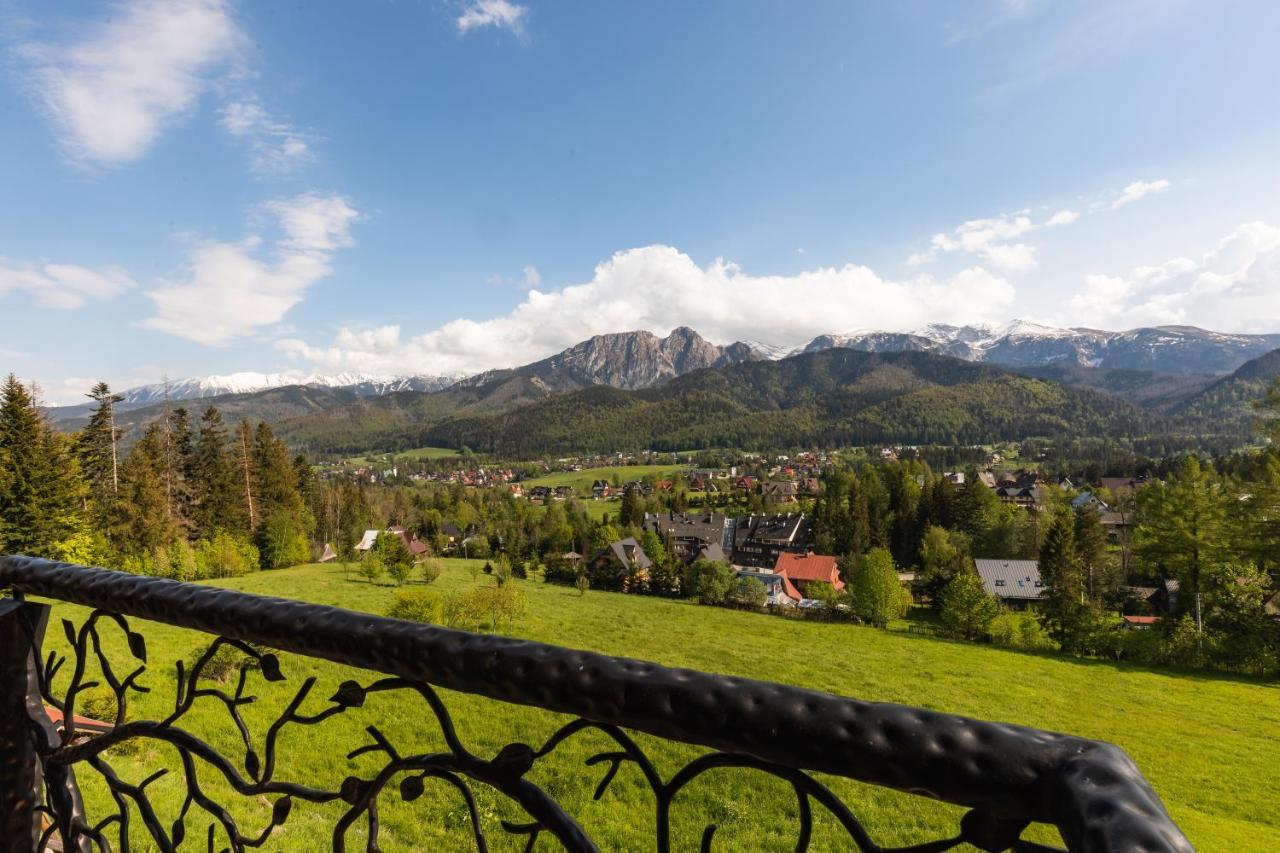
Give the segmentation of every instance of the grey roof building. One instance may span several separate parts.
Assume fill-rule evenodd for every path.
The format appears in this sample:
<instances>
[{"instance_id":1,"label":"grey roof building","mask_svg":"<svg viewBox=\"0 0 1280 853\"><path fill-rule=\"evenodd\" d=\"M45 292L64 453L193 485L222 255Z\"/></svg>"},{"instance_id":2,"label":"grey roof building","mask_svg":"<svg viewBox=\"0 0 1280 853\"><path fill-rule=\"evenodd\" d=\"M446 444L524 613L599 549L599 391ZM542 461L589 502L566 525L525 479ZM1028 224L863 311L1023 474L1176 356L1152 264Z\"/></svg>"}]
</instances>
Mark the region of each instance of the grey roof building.
<instances>
[{"instance_id":1,"label":"grey roof building","mask_svg":"<svg viewBox=\"0 0 1280 853\"><path fill-rule=\"evenodd\" d=\"M1020 607L1042 599L1045 591L1036 560L975 559L975 567L987 592L998 597L1001 601L1014 607Z\"/></svg>"}]
</instances>

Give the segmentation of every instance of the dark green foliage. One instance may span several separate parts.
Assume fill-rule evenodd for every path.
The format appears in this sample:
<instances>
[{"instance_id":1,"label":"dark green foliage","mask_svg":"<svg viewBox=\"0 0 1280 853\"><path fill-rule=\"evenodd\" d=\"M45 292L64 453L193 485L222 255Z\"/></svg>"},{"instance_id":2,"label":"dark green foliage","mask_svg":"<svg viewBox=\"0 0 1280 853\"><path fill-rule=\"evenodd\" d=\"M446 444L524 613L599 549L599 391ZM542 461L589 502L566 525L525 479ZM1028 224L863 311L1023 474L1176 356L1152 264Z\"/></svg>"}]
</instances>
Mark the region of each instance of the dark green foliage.
<instances>
[{"instance_id":1,"label":"dark green foliage","mask_svg":"<svg viewBox=\"0 0 1280 853\"><path fill-rule=\"evenodd\" d=\"M955 575L942 590L940 596L940 617L945 628L954 635L970 640L978 639L986 635L991 622L999 612L999 605L995 598L986 592L976 571L966 570Z\"/></svg>"},{"instance_id":2,"label":"dark green foliage","mask_svg":"<svg viewBox=\"0 0 1280 853\"><path fill-rule=\"evenodd\" d=\"M741 577L734 580L726 596L727 604L746 609L760 609L766 605L768 598L768 590L762 581L757 578L749 577Z\"/></svg>"},{"instance_id":3,"label":"dark green foliage","mask_svg":"<svg viewBox=\"0 0 1280 853\"><path fill-rule=\"evenodd\" d=\"M288 514L280 513L270 516L261 523L256 533L255 540L260 553L261 569L276 569L308 562L311 556L305 532L299 527L297 521Z\"/></svg>"},{"instance_id":4,"label":"dark green foliage","mask_svg":"<svg viewBox=\"0 0 1280 853\"><path fill-rule=\"evenodd\" d=\"M728 565L717 561L697 560L687 570L685 576L685 594L703 604L716 605L725 603L734 580L734 574Z\"/></svg>"},{"instance_id":5,"label":"dark green foliage","mask_svg":"<svg viewBox=\"0 0 1280 853\"><path fill-rule=\"evenodd\" d=\"M1098 392L1072 389L991 367L924 353L869 353L834 349L775 362L752 362L693 372L657 388L628 392L603 385L555 396L506 382L433 394L397 395L289 421L280 428L306 447L337 452L371 447L468 446L516 459L569 451L609 452L627 448L680 449L722 447L844 446L879 443L970 444L1037 435L1095 434L1121 437L1150 433L1159 419ZM477 401L499 396L507 402L480 406Z\"/></svg>"},{"instance_id":6,"label":"dark green foliage","mask_svg":"<svg viewBox=\"0 0 1280 853\"><path fill-rule=\"evenodd\" d=\"M899 618L904 614L909 601L904 595L905 591L898 579L897 569L889 551L882 546L872 549L859 559L851 578L847 578L849 601L853 614L863 622L881 628L887 627L890 621Z\"/></svg>"}]
</instances>

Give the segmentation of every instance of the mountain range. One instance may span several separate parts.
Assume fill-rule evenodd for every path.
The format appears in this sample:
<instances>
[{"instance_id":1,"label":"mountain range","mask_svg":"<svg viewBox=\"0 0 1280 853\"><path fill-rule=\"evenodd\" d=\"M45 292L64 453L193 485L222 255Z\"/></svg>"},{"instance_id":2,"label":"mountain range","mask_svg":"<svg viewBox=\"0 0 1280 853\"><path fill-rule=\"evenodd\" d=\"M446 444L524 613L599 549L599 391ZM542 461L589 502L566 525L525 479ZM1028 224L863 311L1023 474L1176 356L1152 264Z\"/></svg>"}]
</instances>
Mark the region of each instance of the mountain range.
<instances>
[{"instance_id":1,"label":"mountain range","mask_svg":"<svg viewBox=\"0 0 1280 853\"><path fill-rule=\"evenodd\" d=\"M663 339L647 331L598 335L548 358L523 366L488 371L472 376L410 374L394 376L357 373L249 372L191 378L130 388L121 393L123 411L163 402L241 395L290 386L344 389L360 397L376 397L405 391L434 392L459 383L475 388L514 375L540 379L553 393L603 383L626 391L655 386L695 370L758 360L774 360L835 348L875 352L919 351L1016 368L1075 366L1204 377L1227 374L1253 358L1280 347L1280 334L1252 335L1219 333L1188 326L1163 326L1112 332L1083 328L1053 328L1021 320L1000 327L931 325L913 332L860 331L820 335L802 346L792 348L742 341L723 346L711 343L689 327L679 327ZM87 405L51 409L54 420L77 419L88 413Z\"/></svg>"},{"instance_id":2,"label":"mountain range","mask_svg":"<svg viewBox=\"0 0 1280 853\"><path fill-rule=\"evenodd\" d=\"M1248 405L1280 369L1280 335L1228 335L1187 327L1163 327L1114 332L1014 324L999 328L931 326L914 333L864 332L822 336L790 351L754 343L713 344L685 326L662 338L646 331L599 335L538 362L468 377L315 376L239 374L129 390L117 419L126 429L160 417L168 406L199 399L215 403L229 421L243 418L271 420L295 445L323 453L439 443L512 450L511 435L521 434L524 448L581 449L595 441L640 441L658 447L677 434L694 447L723 441L846 436L880 440L992 439L1035 427L1049 434L1105 424L1109 434L1134 435L1143 430L1247 437L1252 411ZM75 429L85 421L87 406L52 411L62 428ZM704 412L737 425L727 434L703 422ZM776 387L795 382L816 384L779 395ZM904 432L885 419L890 411L911 429ZM760 431L769 421L787 424L777 432ZM822 365L843 365L839 381ZM1016 404L1025 409L1016 415L1003 409ZM648 431L635 426L657 417ZM627 425L606 420L610 411Z\"/></svg>"}]
</instances>

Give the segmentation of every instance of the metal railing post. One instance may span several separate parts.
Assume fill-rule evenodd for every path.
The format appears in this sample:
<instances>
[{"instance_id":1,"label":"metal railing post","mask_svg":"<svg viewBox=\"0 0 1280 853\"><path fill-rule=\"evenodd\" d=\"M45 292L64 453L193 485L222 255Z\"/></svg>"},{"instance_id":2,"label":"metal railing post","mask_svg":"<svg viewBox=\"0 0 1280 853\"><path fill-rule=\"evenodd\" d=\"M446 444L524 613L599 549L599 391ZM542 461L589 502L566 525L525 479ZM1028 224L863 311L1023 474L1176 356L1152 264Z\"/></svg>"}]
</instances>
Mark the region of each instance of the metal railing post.
<instances>
[{"instance_id":1,"label":"metal railing post","mask_svg":"<svg viewBox=\"0 0 1280 853\"><path fill-rule=\"evenodd\" d=\"M36 809L41 803L42 784L37 744L28 713L28 703L31 695L39 696L34 665L36 650L48 611L47 606L29 604L15 599L0 600L0 849L14 853L35 853L39 845L41 829Z\"/></svg>"}]
</instances>

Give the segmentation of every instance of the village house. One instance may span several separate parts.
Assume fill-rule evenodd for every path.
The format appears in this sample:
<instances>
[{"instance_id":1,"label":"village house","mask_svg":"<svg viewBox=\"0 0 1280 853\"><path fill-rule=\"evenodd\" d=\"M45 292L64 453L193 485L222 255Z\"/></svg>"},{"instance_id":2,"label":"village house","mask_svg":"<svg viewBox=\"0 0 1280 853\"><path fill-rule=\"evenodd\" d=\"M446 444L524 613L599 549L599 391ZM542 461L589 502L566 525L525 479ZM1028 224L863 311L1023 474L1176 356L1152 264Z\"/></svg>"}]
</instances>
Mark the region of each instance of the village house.
<instances>
[{"instance_id":1,"label":"village house","mask_svg":"<svg viewBox=\"0 0 1280 853\"><path fill-rule=\"evenodd\" d=\"M772 607L795 607L803 599L801 594L786 576L767 571L749 570L740 570L734 574L738 578L750 578L760 581L766 588L766 605Z\"/></svg>"},{"instance_id":2,"label":"village house","mask_svg":"<svg viewBox=\"0 0 1280 853\"><path fill-rule=\"evenodd\" d=\"M613 492L613 486L608 480L602 479L596 479L593 483L592 488L592 492L594 500L605 500L612 496Z\"/></svg>"},{"instance_id":3,"label":"village house","mask_svg":"<svg viewBox=\"0 0 1280 853\"><path fill-rule=\"evenodd\" d=\"M779 503L793 503L797 502L798 489L796 483L790 480L777 480L775 481L766 481L759 484L759 494L766 499Z\"/></svg>"},{"instance_id":4,"label":"village house","mask_svg":"<svg viewBox=\"0 0 1280 853\"><path fill-rule=\"evenodd\" d=\"M704 549L713 545L718 548L722 559L727 549L732 549L733 541L734 520L726 515L717 513L679 513L672 511L664 513L645 513L642 522L642 529L656 534L665 541L669 542L677 557L686 563L697 559Z\"/></svg>"},{"instance_id":5,"label":"village house","mask_svg":"<svg viewBox=\"0 0 1280 853\"><path fill-rule=\"evenodd\" d=\"M779 554L784 552L803 553L811 546L811 522L801 512L773 515L754 515L738 518L735 525L732 555L734 564L750 567L773 568Z\"/></svg>"},{"instance_id":6,"label":"village house","mask_svg":"<svg viewBox=\"0 0 1280 853\"><path fill-rule=\"evenodd\" d=\"M785 578L799 591L807 594L811 585L817 583L829 584L836 592L843 590L845 585L840 575L836 557L816 554L809 551L802 554L788 553L779 553L774 566L774 573Z\"/></svg>"},{"instance_id":7,"label":"village house","mask_svg":"<svg viewBox=\"0 0 1280 853\"><path fill-rule=\"evenodd\" d=\"M597 553L587 564L588 573L594 585L602 588L627 590L634 587L641 587L647 583L653 563L641 546L634 538L629 537L614 542Z\"/></svg>"},{"instance_id":8,"label":"village house","mask_svg":"<svg viewBox=\"0 0 1280 853\"><path fill-rule=\"evenodd\" d=\"M1005 606L1015 610L1025 609L1044 599L1045 591L1037 561L1030 560L974 559L975 567L987 593L996 596Z\"/></svg>"},{"instance_id":9,"label":"village house","mask_svg":"<svg viewBox=\"0 0 1280 853\"><path fill-rule=\"evenodd\" d=\"M372 550L379 536L384 532L398 537L405 545L412 559L417 560L426 555L429 550L427 544L419 539L416 533L412 533L401 526L392 526L383 531L374 529L366 530L354 550L360 553L366 553Z\"/></svg>"}]
</instances>

